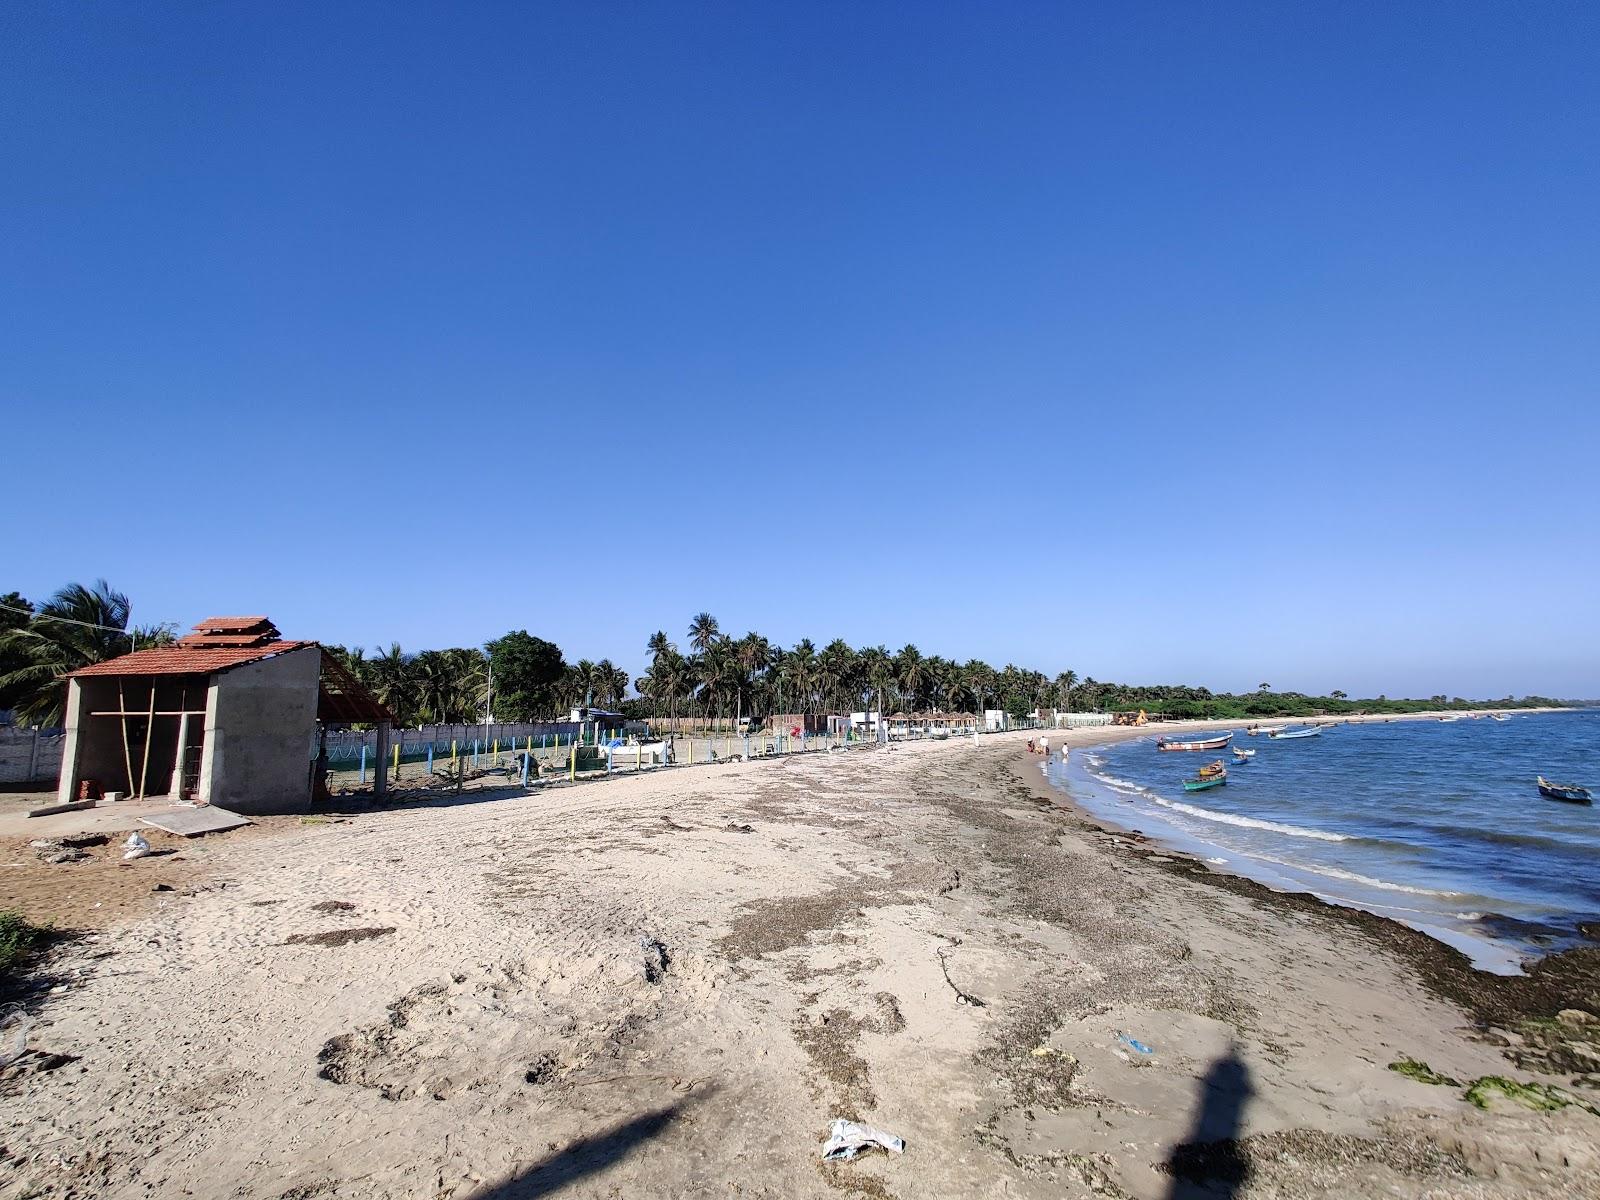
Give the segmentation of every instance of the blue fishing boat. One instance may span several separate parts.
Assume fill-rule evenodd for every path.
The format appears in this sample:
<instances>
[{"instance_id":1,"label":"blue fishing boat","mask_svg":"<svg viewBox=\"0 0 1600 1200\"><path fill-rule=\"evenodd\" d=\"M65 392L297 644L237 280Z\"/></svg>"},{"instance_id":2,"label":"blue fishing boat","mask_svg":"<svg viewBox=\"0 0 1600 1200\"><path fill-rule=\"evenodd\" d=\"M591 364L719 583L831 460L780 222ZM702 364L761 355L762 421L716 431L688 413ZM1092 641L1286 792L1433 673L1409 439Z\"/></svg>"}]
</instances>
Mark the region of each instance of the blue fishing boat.
<instances>
[{"instance_id":1,"label":"blue fishing boat","mask_svg":"<svg viewBox=\"0 0 1600 1200\"><path fill-rule=\"evenodd\" d=\"M1542 775L1537 778L1538 790L1545 797L1570 803L1585 804L1592 804L1592 795L1588 789L1575 784L1558 784L1547 781Z\"/></svg>"},{"instance_id":2,"label":"blue fishing boat","mask_svg":"<svg viewBox=\"0 0 1600 1200\"><path fill-rule=\"evenodd\" d=\"M1322 731L1320 727L1307 727L1307 728L1288 730L1281 730L1269 733L1269 737L1275 740L1290 740L1314 737L1320 736Z\"/></svg>"}]
</instances>

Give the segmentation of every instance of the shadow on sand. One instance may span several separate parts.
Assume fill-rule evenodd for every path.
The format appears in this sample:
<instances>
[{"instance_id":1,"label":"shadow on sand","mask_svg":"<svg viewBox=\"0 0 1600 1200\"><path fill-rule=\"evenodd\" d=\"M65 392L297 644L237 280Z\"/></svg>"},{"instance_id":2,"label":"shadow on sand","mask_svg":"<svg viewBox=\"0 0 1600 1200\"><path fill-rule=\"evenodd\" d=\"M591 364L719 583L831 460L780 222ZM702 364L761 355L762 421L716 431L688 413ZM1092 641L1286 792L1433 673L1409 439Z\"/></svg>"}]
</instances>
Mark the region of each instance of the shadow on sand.
<instances>
[{"instance_id":1,"label":"shadow on sand","mask_svg":"<svg viewBox=\"0 0 1600 1200\"><path fill-rule=\"evenodd\" d=\"M678 1102L646 1112L596 1133L577 1140L512 1177L474 1193L473 1200L528 1200L556 1194L577 1181L607 1169L627 1157L644 1144L665 1132L690 1104L705 1098L715 1088L707 1088Z\"/></svg>"},{"instance_id":2,"label":"shadow on sand","mask_svg":"<svg viewBox=\"0 0 1600 1200\"><path fill-rule=\"evenodd\" d=\"M1165 1165L1172 1181L1167 1200L1220 1200L1238 1195L1250 1176L1250 1167L1238 1144L1245 1107L1254 1093L1248 1069L1233 1046L1225 1056L1214 1062L1199 1086L1199 1109L1185 1140L1174 1148Z\"/></svg>"}]
</instances>

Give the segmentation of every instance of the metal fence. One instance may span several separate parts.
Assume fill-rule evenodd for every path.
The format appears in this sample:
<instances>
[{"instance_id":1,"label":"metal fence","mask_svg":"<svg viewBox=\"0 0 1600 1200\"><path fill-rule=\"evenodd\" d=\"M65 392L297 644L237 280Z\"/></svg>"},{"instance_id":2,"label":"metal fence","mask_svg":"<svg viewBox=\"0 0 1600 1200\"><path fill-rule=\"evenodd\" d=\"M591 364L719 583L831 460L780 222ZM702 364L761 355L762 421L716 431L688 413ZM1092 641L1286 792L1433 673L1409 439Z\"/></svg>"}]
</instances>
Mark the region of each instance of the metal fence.
<instances>
[{"instance_id":1,"label":"metal fence","mask_svg":"<svg viewBox=\"0 0 1600 1200\"><path fill-rule=\"evenodd\" d=\"M548 733L542 737L511 732L505 738L457 737L446 742L421 737L392 752L383 766L391 786L434 786L453 777L496 775L527 785L550 780L579 780L803 754L870 747L876 740L871 734L831 733L792 735L786 732L718 733L642 732L642 727L632 733L603 730L562 723L574 733ZM364 758L358 745L357 760L330 761L330 788L335 791L370 787L379 768L374 745L366 745ZM892 743L973 739L994 732L1048 729L1048 722L1013 718L1007 730L891 730L887 739ZM467 726L468 732L480 732L493 727Z\"/></svg>"},{"instance_id":2,"label":"metal fence","mask_svg":"<svg viewBox=\"0 0 1600 1200\"><path fill-rule=\"evenodd\" d=\"M65 741L63 731L59 729L19 729L7 727L0 729L0 785L36 783L54 781L59 777Z\"/></svg>"}]
</instances>

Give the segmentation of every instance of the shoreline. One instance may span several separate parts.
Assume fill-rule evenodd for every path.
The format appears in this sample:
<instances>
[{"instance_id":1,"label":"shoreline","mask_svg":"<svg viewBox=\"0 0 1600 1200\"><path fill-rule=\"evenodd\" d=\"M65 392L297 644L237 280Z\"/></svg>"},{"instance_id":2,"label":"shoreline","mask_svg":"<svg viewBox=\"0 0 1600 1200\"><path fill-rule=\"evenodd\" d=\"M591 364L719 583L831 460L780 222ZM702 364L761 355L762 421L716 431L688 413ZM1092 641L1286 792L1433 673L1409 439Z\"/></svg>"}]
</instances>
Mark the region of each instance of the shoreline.
<instances>
[{"instance_id":1,"label":"shoreline","mask_svg":"<svg viewBox=\"0 0 1600 1200\"><path fill-rule=\"evenodd\" d=\"M1578 946L1520 959L1522 974L1506 975L1478 968L1466 952L1428 931L1354 905L1338 904L1309 892L1279 889L1240 872L1223 869L1180 847L1171 846L1143 832L1089 812L1038 770L1039 756L1020 748L1009 761L1016 778L1036 797L1070 813L1078 823L1113 838L1113 850L1146 864L1202 881L1282 910L1325 917L1341 923L1405 961L1434 993L1464 1008L1485 1026L1527 1020L1551 1020L1560 1011L1594 1003L1600 996L1600 946ZM1152 727L1113 727L1121 736L1093 737L1110 731L1107 727L1054 731L1051 744L1056 749L1055 736L1072 735L1066 742L1074 751L1088 752L1152 735ZM1159 729L1225 731L1239 722L1196 721L1161 723ZM1371 720L1425 720L1437 717L1431 713ZM1563 709L1539 709L1526 712L1559 712Z\"/></svg>"}]
</instances>

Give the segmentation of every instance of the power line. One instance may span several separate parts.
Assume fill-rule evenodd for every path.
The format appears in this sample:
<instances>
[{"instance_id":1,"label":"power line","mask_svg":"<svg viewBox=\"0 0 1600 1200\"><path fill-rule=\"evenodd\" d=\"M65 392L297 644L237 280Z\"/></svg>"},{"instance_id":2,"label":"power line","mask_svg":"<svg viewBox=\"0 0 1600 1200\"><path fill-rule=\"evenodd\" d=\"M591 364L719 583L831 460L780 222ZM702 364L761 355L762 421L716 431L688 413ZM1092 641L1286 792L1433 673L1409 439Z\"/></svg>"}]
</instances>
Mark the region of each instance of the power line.
<instances>
[{"instance_id":1,"label":"power line","mask_svg":"<svg viewBox=\"0 0 1600 1200\"><path fill-rule=\"evenodd\" d=\"M0 608L26 615L33 619L50 620L95 629L129 635L130 631L125 627L115 627L58 616L28 608L0 602Z\"/></svg>"}]
</instances>

